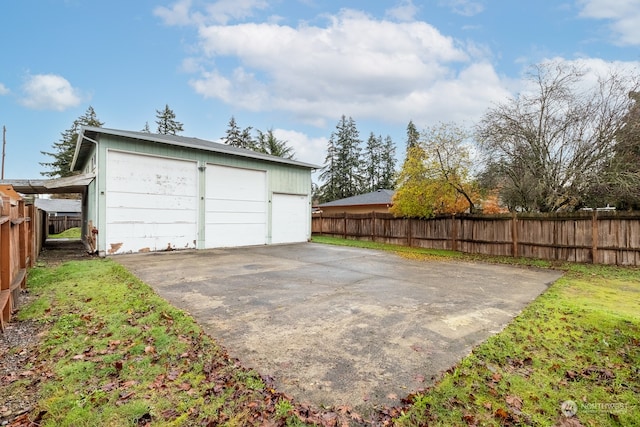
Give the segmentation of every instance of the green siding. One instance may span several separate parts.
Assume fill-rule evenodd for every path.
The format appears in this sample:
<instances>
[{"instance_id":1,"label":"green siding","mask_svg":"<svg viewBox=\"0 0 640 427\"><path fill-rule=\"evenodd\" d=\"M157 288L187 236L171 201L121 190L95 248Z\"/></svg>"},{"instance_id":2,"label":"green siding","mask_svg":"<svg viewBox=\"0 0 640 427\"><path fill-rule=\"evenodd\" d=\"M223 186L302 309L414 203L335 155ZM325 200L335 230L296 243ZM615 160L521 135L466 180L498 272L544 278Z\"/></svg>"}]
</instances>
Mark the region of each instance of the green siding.
<instances>
[{"instance_id":1,"label":"green siding","mask_svg":"<svg viewBox=\"0 0 640 427\"><path fill-rule=\"evenodd\" d=\"M211 164L258 170L263 170L267 172L269 215L268 243L270 243L271 229L271 203L273 193L281 193L303 195L307 195L310 203L311 179L311 172L309 168L266 161L227 154L204 151L154 142L137 140L106 134L101 134L99 142L99 149L97 155L97 164L96 179L89 188L87 218L93 220L99 230L105 230L106 224L106 209L105 202L106 180L106 163L109 150L115 150L180 159L197 161L199 166ZM201 174L199 183L201 200L200 207L200 219L198 248L204 247L204 174ZM98 233L98 248L102 253L106 248L105 233ZM90 159L87 165L83 165L82 169L86 171L90 163ZM98 200L98 210L96 210L96 196Z\"/></svg>"}]
</instances>

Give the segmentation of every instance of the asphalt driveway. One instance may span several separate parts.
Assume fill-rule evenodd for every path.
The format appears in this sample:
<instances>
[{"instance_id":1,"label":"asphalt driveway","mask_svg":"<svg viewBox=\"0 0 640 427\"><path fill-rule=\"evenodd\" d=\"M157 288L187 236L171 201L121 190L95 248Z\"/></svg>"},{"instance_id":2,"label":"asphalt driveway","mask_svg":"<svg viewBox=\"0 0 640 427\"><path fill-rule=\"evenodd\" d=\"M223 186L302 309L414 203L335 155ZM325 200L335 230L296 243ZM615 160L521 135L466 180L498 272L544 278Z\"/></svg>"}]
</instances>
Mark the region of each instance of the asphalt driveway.
<instances>
[{"instance_id":1,"label":"asphalt driveway","mask_svg":"<svg viewBox=\"0 0 640 427\"><path fill-rule=\"evenodd\" d=\"M113 258L155 289L157 293L177 307L189 312L207 332L245 365L273 378L279 389L299 401L320 405L350 405L366 415L368 408L379 404L394 405L411 392L431 385L441 372L454 365L476 345L503 328L510 320L561 275L554 271L477 263L421 261L411 260L386 252L308 243L291 245L121 255Z\"/></svg>"}]
</instances>

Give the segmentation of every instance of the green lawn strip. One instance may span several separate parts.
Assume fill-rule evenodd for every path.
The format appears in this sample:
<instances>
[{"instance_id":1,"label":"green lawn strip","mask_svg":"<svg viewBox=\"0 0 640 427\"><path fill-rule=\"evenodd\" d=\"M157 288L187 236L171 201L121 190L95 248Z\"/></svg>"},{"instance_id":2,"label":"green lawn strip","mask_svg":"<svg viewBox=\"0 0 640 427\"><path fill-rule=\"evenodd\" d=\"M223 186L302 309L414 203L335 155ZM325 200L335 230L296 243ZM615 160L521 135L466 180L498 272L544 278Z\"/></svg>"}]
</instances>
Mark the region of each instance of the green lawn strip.
<instances>
[{"instance_id":1,"label":"green lawn strip","mask_svg":"<svg viewBox=\"0 0 640 427\"><path fill-rule=\"evenodd\" d=\"M399 426L505 425L557 425L562 422L575 426L640 425L640 406L637 399L640 394L640 270L633 268L576 264L555 265L565 271L565 275L532 303L502 331L474 349L472 353L443 376L433 388L409 397L410 403L395 420ZM418 260L447 259L482 260L505 263L544 266L545 262L534 260L470 256L454 252L411 248L368 242L321 237L312 239L317 242L361 247L392 251ZM570 423L563 416L560 405L567 401L576 402L577 412Z\"/></svg>"},{"instance_id":2,"label":"green lawn strip","mask_svg":"<svg viewBox=\"0 0 640 427\"><path fill-rule=\"evenodd\" d=\"M312 420L313 416L265 383L257 373L242 367L201 330L191 317L171 306L119 265L109 260L94 259L85 261L69 262L57 267L34 267L29 274L29 290L38 298L19 312L19 320L35 319L46 326L47 331L40 348L37 365L41 400L32 414L43 413L39 426L94 426L99 425L122 426L144 424L169 426L200 425L305 425L300 419ZM305 417L296 416L304 411Z\"/></svg>"},{"instance_id":3,"label":"green lawn strip","mask_svg":"<svg viewBox=\"0 0 640 427\"><path fill-rule=\"evenodd\" d=\"M47 238L52 239L64 239L62 238L71 239L80 239L81 237L81 232L80 228L76 227L72 228L70 228L60 233L56 234L49 234Z\"/></svg>"}]
</instances>

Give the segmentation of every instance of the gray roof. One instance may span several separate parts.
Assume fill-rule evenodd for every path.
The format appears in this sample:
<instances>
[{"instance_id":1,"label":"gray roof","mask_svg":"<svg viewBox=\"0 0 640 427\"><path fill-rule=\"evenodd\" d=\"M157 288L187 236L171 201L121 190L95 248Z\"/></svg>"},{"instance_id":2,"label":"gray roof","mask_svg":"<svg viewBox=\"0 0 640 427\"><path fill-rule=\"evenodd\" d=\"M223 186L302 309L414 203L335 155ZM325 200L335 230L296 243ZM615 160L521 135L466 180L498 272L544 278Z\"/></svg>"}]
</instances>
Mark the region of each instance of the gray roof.
<instances>
[{"instance_id":1,"label":"gray roof","mask_svg":"<svg viewBox=\"0 0 640 427\"><path fill-rule=\"evenodd\" d=\"M82 126L79 134L73 161L71 167L72 171L81 169L84 164L88 161L87 157L91 151L91 144L99 140L99 135L104 134L139 140L154 142L212 152L249 158L312 169L319 169L321 166L311 164L261 153L252 150L244 149L197 138L174 135L155 134L146 132L141 132L121 130L96 127Z\"/></svg>"},{"instance_id":2,"label":"gray roof","mask_svg":"<svg viewBox=\"0 0 640 427\"><path fill-rule=\"evenodd\" d=\"M395 192L392 190L384 189L380 189L373 192L337 200L318 205L320 207L343 206L379 205L392 204L392 198Z\"/></svg>"},{"instance_id":3,"label":"gray roof","mask_svg":"<svg viewBox=\"0 0 640 427\"><path fill-rule=\"evenodd\" d=\"M35 199L34 203L36 207L37 207L47 212L72 212L81 213L81 201L72 199Z\"/></svg>"},{"instance_id":4,"label":"gray roof","mask_svg":"<svg viewBox=\"0 0 640 427\"><path fill-rule=\"evenodd\" d=\"M95 178L95 174L91 173L80 174L62 178L48 179L28 179L6 180L0 180L0 184L11 184L16 192L24 194L43 194L66 193L82 193L90 182Z\"/></svg>"}]
</instances>

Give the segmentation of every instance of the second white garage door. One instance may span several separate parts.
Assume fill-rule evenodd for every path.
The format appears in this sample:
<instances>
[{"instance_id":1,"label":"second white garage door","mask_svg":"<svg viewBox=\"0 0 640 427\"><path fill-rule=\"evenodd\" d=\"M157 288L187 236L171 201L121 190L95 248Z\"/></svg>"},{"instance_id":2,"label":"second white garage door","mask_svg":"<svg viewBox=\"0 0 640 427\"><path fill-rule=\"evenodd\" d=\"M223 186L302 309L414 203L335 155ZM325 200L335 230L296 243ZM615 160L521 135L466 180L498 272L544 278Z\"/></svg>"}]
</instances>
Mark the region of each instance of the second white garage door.
<instances>
[{"instance_id":1,"label":"second white garage door","mask_svg":"<svg viewBox=\"0 0 640 427\"><path fill-rule=\"evenodd\" d=\"M205 242L205 248L242 246L266 244L267 228L267 201L266 172L254 170L215 165L207 165L206 173Z\"/></svg>"}]
</instances>

